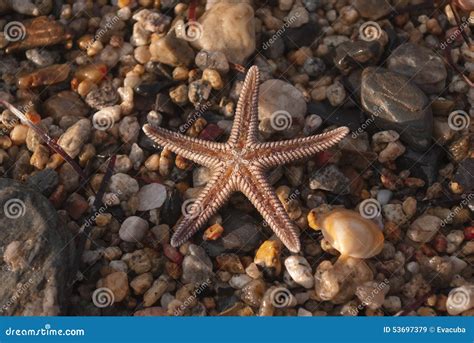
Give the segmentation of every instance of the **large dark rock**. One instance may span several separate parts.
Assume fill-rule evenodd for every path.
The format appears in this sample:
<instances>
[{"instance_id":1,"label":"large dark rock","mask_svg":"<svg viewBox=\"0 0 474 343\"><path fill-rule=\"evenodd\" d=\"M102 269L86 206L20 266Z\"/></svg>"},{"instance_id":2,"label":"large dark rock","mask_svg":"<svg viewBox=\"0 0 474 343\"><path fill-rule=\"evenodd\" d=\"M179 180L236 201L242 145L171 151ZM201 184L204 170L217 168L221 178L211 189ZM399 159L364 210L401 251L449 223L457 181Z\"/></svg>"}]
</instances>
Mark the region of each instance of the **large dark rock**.
<instances>
[{"instance_id":1,"label":"large dark rock","mask_svg":"<svg viewBox=\"0 0 474 343\"><path fill-rule=\"evenodd\" d=\"M347 126L352 131L358 130L363 122L364 116L362 112L356 108L338 107L332 107L329 103L325 102L310 102L307 107L307 112L311 114L316 114L320 116L323 120L323 125L328 125Z\"/></svg>"},{"instance_id":2,"label":"large dark rock","mask_svg":"<svg viewBox=\"0 0 474 343\"><path fill-rule=\"evenodd\" d=\"M296 28L289 28L283 33L282 37L288 50L298 49L304 46L311 46L315 39L318 38L319 32L319 28L314 22L310 22Z\"/></svg>"},{"instance_id":3,"label":"large dark rock","mask_svg":"<svg viewBox=\"0 0 474 343\"><path fill-rule=\"evenodd\" d=\"M406 43L401 45L392 53L387 62L387 66L389 70L402 74L408 77L423 91L430 94L434 93L438 94L444 90L447 76L447 72L443 61L441 57L430 49L418 45L413 43Z\"/></svg>"},{"instance_id":4,"label":"large dark rock","mask_svg":"<svg viewBox=\"0 0 474 343\"><path fill-rule=\"evenodd\" d=\"M425 94L405 76L380 68L368 67L362 72L361 101L364 108L374 119L376 125L385 130L393 129L400 133L402 141L418 151L424 151L430 147L433 127L433 117L429 101Z\"/></svg>"},{"instance_id":5,"label":"large dark rock","mask_svg":"<svg viewBox=\"0 0 474 343\"><path fill-rule=\"evenodd\" d=\"M10 179L0 179L0 210L2 214L0 218L0 241L3 258L0 270L0 315L44 316L65 314L67 304L69 287L67 287L73 265L75 248L71 241L72 237L64 227L58 227L58 218L55 210L46 198L36 191Z\"/></svg>"},{"instance_id":6,"label":"large dark rock","mask_svg":"<svg viewBox=\"0 0 474 343\"><path fill-rule=\"evenodd\" d=\"M454 180L460 184L465 192L470 192L474 191L474 158L466 158L458 164L458 169L454 176Z\"/></svg>"},{"instance_id":7,"label":"large dark rock","mask_svg":"<svg viewBox=\"0 0 474 343\"><path fill-rule=\"evenodd\" d=\"M235 210L231 210L222 212L224 232L220 238L214 241L204 241L198 244L204 248L209 256L214 257L226 252L242 252L246 253L251 252L257 248L262 238L262 236L260 232L261 228L258 224L257 220L251 216L243 212Z\"/></svg>"},{"instance_id":8,"label":"large dark rock","mask_svg":"<svg viewBox=\"0 0 474 343\"><path fill-rule=\"evenodd\" d=\"M446 155L444 150L439 146L435 145L426 152L418 152L408 148L403 155L399 157L396 161L398 168L401 170L405 169L410 171L410 175L414 177L420 178L426 181L428 186L437 181L438 172L441 167L446 161Z\"/></svg>"}]
</instances>

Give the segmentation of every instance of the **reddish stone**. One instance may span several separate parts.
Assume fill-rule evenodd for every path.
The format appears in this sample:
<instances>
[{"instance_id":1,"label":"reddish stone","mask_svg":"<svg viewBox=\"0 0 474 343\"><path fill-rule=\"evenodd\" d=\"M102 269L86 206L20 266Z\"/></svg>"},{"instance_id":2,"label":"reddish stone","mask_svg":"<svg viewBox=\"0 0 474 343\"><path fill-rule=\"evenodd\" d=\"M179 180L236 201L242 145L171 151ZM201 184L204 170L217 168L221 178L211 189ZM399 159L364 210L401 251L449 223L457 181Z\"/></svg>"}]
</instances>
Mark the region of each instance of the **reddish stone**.
<instances>
[{"instance_id":1,"label":"reddish stone","mask_svg":"<svg viewBox=\"0 0 474 343\"><path fill-rule=\"evenodd\" d=\"M83 214L88 210L89 206L88 202L80 195L76 193L72 193L66 201L64 208L73 219L77 220L82 217Z\"/></svg>"},{"instance_id":2,"label":"reddish stone","mask_svg":"<svg viewBox=\"0 0 474 343\"><path fill-rule=\"evenodd\" d=\"M464 230L465 239L468 240L473 240L474 238L474 226L468 226L470 227L466 227Z\"/></svg>"},{"instance_id":3,"label":"reddish stone","mask_svg":"<svg viewBox=\"0 0 474 343\"><path fill-rule=\"evenodd\" d=\"M434 249L439 253L445 253L447 249L447 241L444 235L438 234L434 239L432 243Z\"/></svg>"},{"instance_id":4,"label":"reddish stone","mask_svg":"<svg viewBox=\"0 0 474 343\"><path fill-rule=\"evenodd\" d=\"M49 199L55 208L60 208L64 202L66 198L67 194L66 194L64 186L61 183L50 196Z\"/></svg>"},{"instance_id":5,"label":"reddish stone","mask_svg":"<svg viewBox=\"0 0 474 343\"><path fill-rule=\"evenodd\" d=\"M220 127L215 124L211 123L206 126L201 132L198 137L205 140L214 141L216 140L223 135L224 131Z\"/></svg>"},{"instance_id":6,"label":"reddish stone","mask_svg":"<svg viewBox=\"0 0 474 343\"><path fill-rule=\"evenodd\" d=\"M163 252L166 257L173 262L179 265L181 265L183 258L182 254L175 248L173 247L169 244L163 244Z\"/></svg>"}]
</instances>

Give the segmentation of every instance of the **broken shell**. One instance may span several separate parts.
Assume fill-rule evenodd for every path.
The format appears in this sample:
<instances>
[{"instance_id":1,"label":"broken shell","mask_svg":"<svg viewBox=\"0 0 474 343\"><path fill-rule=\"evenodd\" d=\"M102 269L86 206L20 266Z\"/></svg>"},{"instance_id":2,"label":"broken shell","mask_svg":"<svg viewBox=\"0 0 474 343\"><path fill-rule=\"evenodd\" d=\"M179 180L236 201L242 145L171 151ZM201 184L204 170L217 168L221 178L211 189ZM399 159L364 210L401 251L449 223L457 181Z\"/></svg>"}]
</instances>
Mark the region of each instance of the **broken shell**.
<instances>
[{"instance_id":1,"label":"broken shell","mask_svg":"<svg viewBox=\"0 0 474 343\"><path fill-rule=\"evenodd\" d=\"M357 258L370 258L380 253L383 247L384 237L378 226L371 220L364 218L354 211L342 209L336 209L322 216L319 222L324 237L334 248L340 252L342 256L347 256Z\"/></svg>"},{"instance_id":2,"label":"broken shell","mask_svg":"<svg viewBox=\"0 0 474 343\"><path fill-rule=\"evenodd\" d=\"M474 285L466 285L452 289L449 293L446 305L448 313L451 315L457 315L470 309L474 307Z\"/></svg>"}]
</instances>

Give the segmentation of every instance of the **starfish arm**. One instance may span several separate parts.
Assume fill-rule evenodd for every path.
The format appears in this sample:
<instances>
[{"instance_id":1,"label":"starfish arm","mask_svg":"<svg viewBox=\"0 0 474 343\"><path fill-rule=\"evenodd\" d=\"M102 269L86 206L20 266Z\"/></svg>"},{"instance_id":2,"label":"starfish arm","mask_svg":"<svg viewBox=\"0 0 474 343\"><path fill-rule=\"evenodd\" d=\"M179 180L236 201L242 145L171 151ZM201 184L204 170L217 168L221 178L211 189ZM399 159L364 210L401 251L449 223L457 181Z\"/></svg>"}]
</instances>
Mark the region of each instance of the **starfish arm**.
<instances>
[{"instance_id":1,"label":"starfish arm","mask_svg":"<svg viewBox=\"0 0 474 343\"><path fill-rule=\"evenodd\" d=\"M307 158L336 144L344 138L348 134L349 130L347 127L340 127L338 128L321 134L303 138L298 138L284 141L259 143L253 151L252 156L257 162L259 166L265 169Z\"/></svg>"},{"instance_id":2,"label":"starfish arm","mask_svg":"<svg viewBox=\"0 0 474 343\"><path fill-rule=\"evenodd\" d=\"M184 202L182 209L183 215L176 225L174 233L171 240L171 246L177 247L189 240L209 219L213 215L221 208L228 199L234 190L233 185L225 170L215 172L203 190L196 199L190 199Z\"/></svg>"},{"instance_id":3,"label":"starfish arm","mask_svg":"<svg viewBox=\"0 0 474 343\"><path fill-rule=\"evenodd\" d=\"M252 143L257 141L258 120L258 104L259 82L260 77L258 68L256 66L252 66L248 72L241 90L236 109L234 121L228 142L232 146L237 146L241 148L248 143Z\"/></svg>"},{"instance_id":4,"label":"starfish arm","mask_svg":"<svg viewBox=\"0 0 474 343\"><path fill-rule=\"evenodd\" d=\"M273 190L271 185L266 179L262 170L253 167L251 172L247 172L245 176L238 179L237 186L240 191L246 196L260 213L266 222L276 235L291 252L298 253L300 250L299 231L297 227L293 224L280 201Z\"/></svg>"},{"instance_id":5,"label":"starfish arm","mask_svg":"<svg viewBox=\"0 0 474 343\"><path fill-rule=\"evenodd\" d=\"M219 163L219 152L224 150L224 143L220 143L208 141L186 136L160 127L153 127L147 124L143 128L143 130L148 137L156 143L164 148L166 148L179 155L194 162L207 167L211 167Z\"/></svg>"}]
</instances>

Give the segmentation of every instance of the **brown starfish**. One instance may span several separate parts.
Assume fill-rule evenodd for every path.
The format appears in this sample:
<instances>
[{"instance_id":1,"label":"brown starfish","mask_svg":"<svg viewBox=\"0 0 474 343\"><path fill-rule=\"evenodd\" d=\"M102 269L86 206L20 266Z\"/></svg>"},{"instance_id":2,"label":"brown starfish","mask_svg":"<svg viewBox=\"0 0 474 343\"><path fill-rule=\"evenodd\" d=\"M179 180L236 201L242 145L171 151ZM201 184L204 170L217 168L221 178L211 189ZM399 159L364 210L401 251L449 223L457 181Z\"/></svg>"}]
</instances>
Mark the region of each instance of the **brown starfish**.
<instances>
[{"instance_id":1,"label":"brown starfish","mask_svg":"<svg viewBox=\"0 0 474 343\"><path fill-rule=\"evenodd\" d=\"M292 223L266 177L265 171L273 167L303 159L328 148L340 141L350 131L345 126L319 135L282 141L261 143L257 140L258 126L258 106L259 72L257 66L252 66L248 72L238 102L234 121L228 141L223 143L202 140L182 135L162 128L145 125L143 129L147 136L159 145L194 162L212 169L212 177L193 204L193 209L178 221L171 243L174 248L184 243L208 221L229 198L233 192L240 191L250 200L270 227L290 251L299 253L300 245L297 227Z\"/></svg>"}]
</instances>

